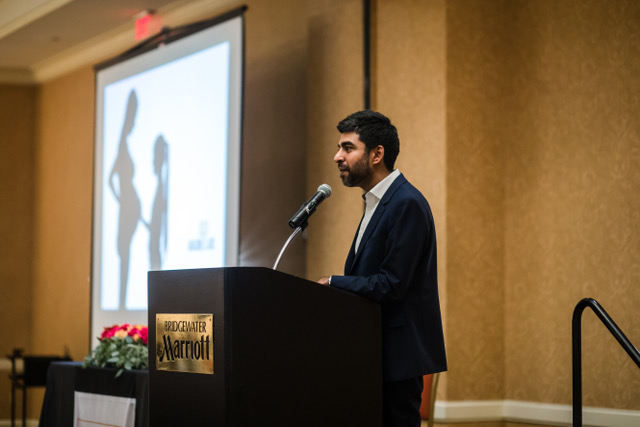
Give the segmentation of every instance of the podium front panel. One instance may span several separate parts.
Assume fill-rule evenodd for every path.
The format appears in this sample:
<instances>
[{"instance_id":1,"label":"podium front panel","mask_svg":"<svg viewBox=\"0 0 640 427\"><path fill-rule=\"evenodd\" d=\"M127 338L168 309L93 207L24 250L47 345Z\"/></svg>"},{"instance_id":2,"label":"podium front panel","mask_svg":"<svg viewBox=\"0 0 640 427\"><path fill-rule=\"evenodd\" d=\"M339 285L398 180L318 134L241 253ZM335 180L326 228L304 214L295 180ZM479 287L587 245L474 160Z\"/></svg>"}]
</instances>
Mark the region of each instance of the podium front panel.
<instances>
[{"instance_id":1,"label":"podium front panel","mask_svg":"<svg viewBox=\"0 0 640 427\"><path fill-rule=\"evenodd\" d=\"M230 268L149 272L149 289L150 425L157 427L183 424L186 416L190 425L247 427L256 425L325 427L380 426L382 417L381 332L380 308L377 304L355 295L259 266ZM207 374L158 370L155 317L158 313L199 314L211 313L213 317L214 374Z\"/></svg>"},{"instance_id":2,"label":"podium front panel","mask_svg":"<svg viewBox=\"0 0 640 427\"><path fill-rule=\"evenodd\" d=\"M225 346L224 269L200 269L195 270L165 271L149 272L148 298L149 302L149 403L150 411L149 418L151 426L176 426L180 425L227 426L226 393ZM157 370L156 314L213 314L213 340L214 374L167 371Z\"/></svg>"}]
</instances>

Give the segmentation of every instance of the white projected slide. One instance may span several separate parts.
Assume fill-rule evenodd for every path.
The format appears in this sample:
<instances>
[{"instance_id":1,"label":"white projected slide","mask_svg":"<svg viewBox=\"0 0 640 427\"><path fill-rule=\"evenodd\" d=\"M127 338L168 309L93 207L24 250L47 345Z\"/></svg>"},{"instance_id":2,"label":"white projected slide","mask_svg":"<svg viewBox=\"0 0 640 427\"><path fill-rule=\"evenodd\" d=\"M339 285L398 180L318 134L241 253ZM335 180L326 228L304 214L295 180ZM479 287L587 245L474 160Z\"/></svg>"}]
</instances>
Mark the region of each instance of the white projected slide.
<instances>
[{"instance_id":1,"label":"white projected slide","mask_svg":"<svg viewBox=\"0 0 640 427\"><path fill-rule=\"evenodd\" d=\"M104 327L119 323L147 324L147 271L230 266L237 265L240 152L240 129L242 58L242 18L238 17L97 72L96 111L96 146L92 288L92 342Z\"/></svg>"}]
</instances>

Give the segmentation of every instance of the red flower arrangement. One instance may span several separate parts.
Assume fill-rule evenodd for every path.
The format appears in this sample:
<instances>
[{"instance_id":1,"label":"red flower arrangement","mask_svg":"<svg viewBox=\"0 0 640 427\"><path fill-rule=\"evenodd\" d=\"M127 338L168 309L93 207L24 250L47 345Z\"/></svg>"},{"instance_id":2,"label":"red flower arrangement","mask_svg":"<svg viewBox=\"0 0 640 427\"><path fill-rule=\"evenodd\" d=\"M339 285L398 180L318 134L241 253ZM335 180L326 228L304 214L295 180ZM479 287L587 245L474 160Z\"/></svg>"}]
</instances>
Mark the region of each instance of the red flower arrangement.
<instances>
[{"instance_id":1,"label":"red flower arrangement","mask_svg":"<svg viewBox=\"0 0 640 427\"><path fill-rule=\"evenodd\" d=\"M148 345L148 330L147 326L139 325L134 325L124 324L122 325L116 325L109 327L105 327L99 339L101 340L106 339L115 338L123 338L127 336L131 337L134 342L141 341L144 345Z\"/></svg>"},{"instance_id":2,"label":"red flower arrangement","mask_svg":"<svg viewBox=\"0 0 640 427\"><path fill-rule=\"evenodd\" d=\"M148 369L148 326L124 324L106 327L98 339L100 341L99 345L86 356L84 360L83 367L110 367L118 369L116 373L116 377L120 376L124 370L139 369Z\"/></svg>"}]
</instances>

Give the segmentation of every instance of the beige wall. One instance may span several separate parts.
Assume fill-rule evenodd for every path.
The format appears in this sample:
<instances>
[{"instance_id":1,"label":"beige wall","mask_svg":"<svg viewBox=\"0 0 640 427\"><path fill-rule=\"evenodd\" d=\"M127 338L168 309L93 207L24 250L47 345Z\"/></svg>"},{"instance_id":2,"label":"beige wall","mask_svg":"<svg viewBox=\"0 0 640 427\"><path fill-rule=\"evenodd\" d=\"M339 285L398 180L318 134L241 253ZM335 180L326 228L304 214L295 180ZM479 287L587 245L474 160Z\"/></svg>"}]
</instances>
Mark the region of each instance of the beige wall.
<instances>
[{"instance_id":1,"label":"beige wall","mask_svg":"<svg viewBox=\"0 0 640 427\"><path fill-rule=\"evenodd\" d=\"M298 208L307 195L304 177L307 146L304 141L307 125L304 119L306 99L307 28L305 3L287 0L234 2L248 5L246 16L244 111L242 166L241 235L241 265L272 266L281 248L292 230L288 227L288 220ZM278 269L299 276L304 275L306 257L304 240L298 238L288 250Z\"/></svg>"},{"instance_id":2,"label":"beige wall","mask_svg":"<svg viewBox=\"0 0 640 427\"><path fill-rule=\"evenodd\" d=\"M94 102L93 97L93 72L89 66L42 85L39 90L35 158L35 191L32 308L31 317L30 354L70 355L74 360L83 360L89 346L89 320L92 191ZM29 392L30 415L39 414L43 393L41 389L34 389Z\"/></svg>"},{"instance_id":3,"label":"beige wall","mask_svg":"<svg viewBox=\"0 0 640 427\"><path fill-rule=\"evenodd\" d=\"M87 67L43 85L40 91L36 156L36 190L33 307L33 327L31 335L31 348L37 354L61 354L68 350L74 361L83 358L89 345L89 331L85 319L89 319L91 232L94 103L93 96L93 71Z\"/></svg>"},{"instance_id":4,"label":"beige wall","mask_svg":"<svg viewBox=\"0 0 640 427\"><path fill-rule=\"evenodd\" d=\"M504 102L507 89L504 85L505 40L508 36L503 29L506 18L501 2L462 1L447 3L447 78L446 82L447 122L447 235L448 245L447 318L451 368L447 398L454 400L488 400L505 398L505 354L507 344L504 339L505 324L509 321L505 318L504 208L505 122L500 119L506 112Z\"/></svg>"},{"instance_id":5,"label":"beige wall","mask_svg":"<svg viewBox=\"0 0 640 427\"><path fill-rule=\"evenodd\" d=\"M570 324L573 307L584 296L596 297L635 344L640 344L640 263L640 200L637 189L640 184L640 4L632 0L582 2L547 0L494 1L490 0L378 0L374 2L374 107L388 114L398 126L402 145L398 166L429 199L435 214L439 248L439 273L450 371L443 377L438 398L451 401L508 399L567 404L571 402ZM93 73L89 65L36 87L0 87L0 120L3 130L0 142L3 247L0 317L18 322L9 348L21 346L38 353L69 351L76 361L89 350L89 293L93 140ZM245 177L257 181L269 173L282 180L305 176L293 185L304 198L325 181L335 189L333 195L314 216L305 239L291 254L306 260L306 270L287 269L311 279L340 272L363 208L357 190L342 188L332 160L337 142L336 122L362 106L362 1L331 1L247 2L244 140L257 141L272 149L260 156L244 151ZM640 410L640 372L589 311L584 318L584 403L591 406ZM276 254L289 231L284 229L261 241L259 229L251 228L251 250ZM267 216L286 218L299 206L267 208ZM11 185L16 176L24 184L20 193ZM252 203L259 195L246 193L242 204ZM296 141L297 148L282 145L283 139ZM7 252L5 241L16 246L18 252ZM229 1L223 10L242 3Z\"/></svg>"},{"instance_id":6,"label":"beige wall","mask_svg":"<svg viewBox=\"0 0 640 427\"><path fill-rule=\"evenodd\" d=\"M3 325L0 342L0 358L10 354L17 348L28 352L30 348L30 335L32 323L32 274L33 264L32 251L34 240L33 224L34 218L34 195L35 167L34 156L37 88L29 86L14 86L0 85L0 325ZM0 400L0 419L10 411L9 400L10 383L7 375L0 375L0 390L4 391Z\"/></svg>"},{"instance_id":7,"label":"beige wall","mask_svg":"<svg viewBox=\"0 0 640 427\"><path fill-rule=\"evenodd\" d=\"M569 403L571 399L570 352L570 310L582 297L593 297L601 303L636 346L640 345L640 199L638 191L640 177L640 3L633 1L556 2L531 0L514 3L507 2L508 29L513 39L506 71L510 72L508 106L504 121L506 132L502 145L505 160L505 292L506 392L508 398ZM584 403L593 406L640 409L640 372L589 310L583 322Z\"/></svg>"}]
</instances>

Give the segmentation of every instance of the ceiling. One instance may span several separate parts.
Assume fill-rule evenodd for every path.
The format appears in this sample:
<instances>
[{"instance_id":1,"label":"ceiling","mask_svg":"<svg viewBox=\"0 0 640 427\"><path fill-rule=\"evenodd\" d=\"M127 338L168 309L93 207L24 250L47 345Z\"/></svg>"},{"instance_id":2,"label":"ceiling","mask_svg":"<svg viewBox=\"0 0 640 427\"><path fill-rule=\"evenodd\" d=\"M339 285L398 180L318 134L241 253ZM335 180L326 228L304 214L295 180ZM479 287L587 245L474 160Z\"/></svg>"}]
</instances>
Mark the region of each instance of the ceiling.
<instances>
[{"instance_id":1,"label":"ceiling","mask_svg":"<svg viewBox=\"0 0 640 427\"><path fill-rule=\"evenodd\" d=\"M84 51L84 61L101 58L102 52L87 55L87 51L94 51L109 40L119 39L121 41L109 44L114 49L126 49L138 43L134 37L135 20L145 11L159 11L171 9L189 3L190 0L0 0L0 82L32 83L44 80L55 75L62 62L70 60L81 51ZM160 26L160 15L156 15L155 25Z\"/></svg>"}]
</instances>

